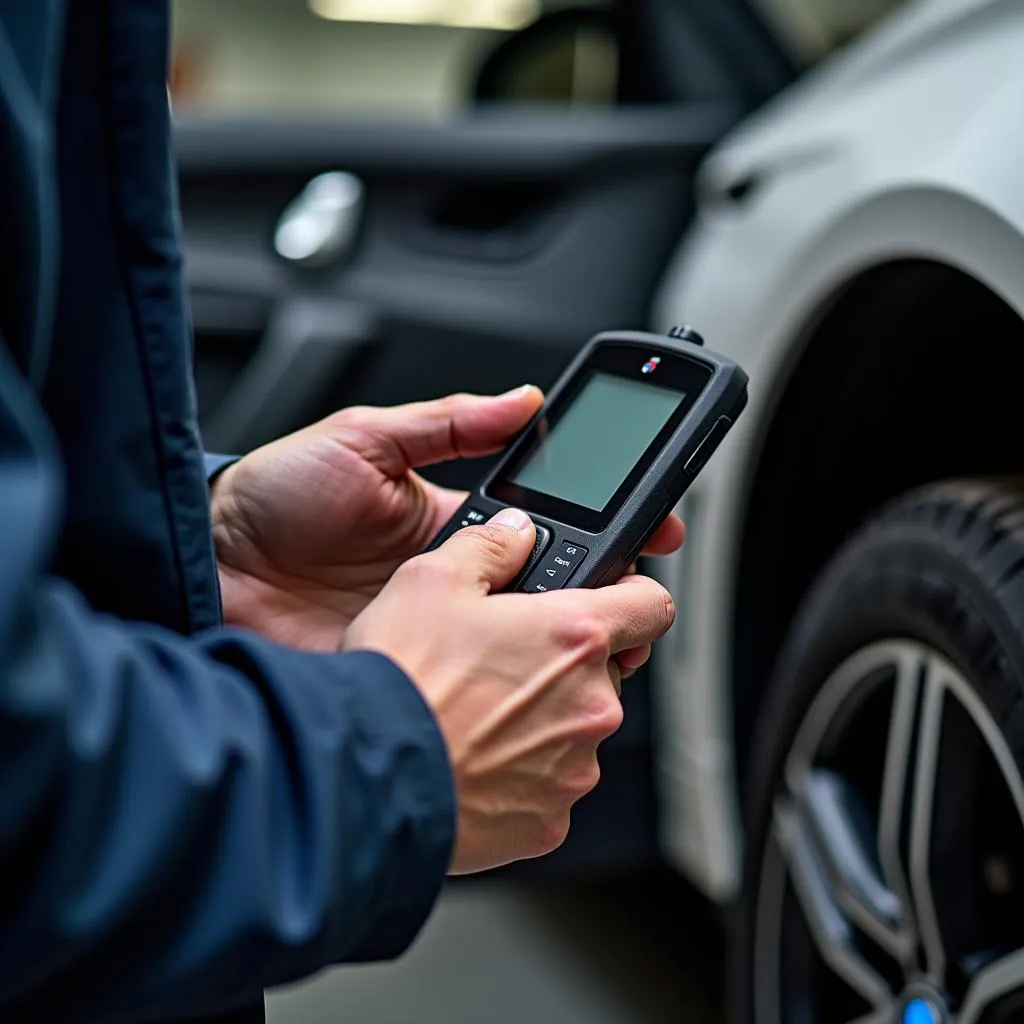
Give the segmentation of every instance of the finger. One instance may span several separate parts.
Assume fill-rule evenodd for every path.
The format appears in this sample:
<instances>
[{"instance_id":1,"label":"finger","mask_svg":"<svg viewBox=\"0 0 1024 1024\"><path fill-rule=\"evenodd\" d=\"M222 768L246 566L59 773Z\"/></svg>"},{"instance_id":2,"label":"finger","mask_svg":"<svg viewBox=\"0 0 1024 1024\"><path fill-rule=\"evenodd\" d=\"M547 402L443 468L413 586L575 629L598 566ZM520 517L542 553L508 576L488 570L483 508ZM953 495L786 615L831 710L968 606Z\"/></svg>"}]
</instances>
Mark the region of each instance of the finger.
<instances>
[{"instance_id":1,"label":"finger","mask_svg":"<svg viewBox=\"0 0 1024 1024\"><path fill-rule=\"evenodd\" d=\"M430 465L455 458L482 456L501 449L536 413L543 401L543 392L533 385L525 385L499 396L456 394L434 401L412 403L392 408L365 410L369 421L362 430L379 432L380 469L390 475L397 475L413 468Z\"/></svg>"},{"instance_id":2,"label":"finger","mask_svg":"<svg viewBox=\"0 0 1024 1024\"><path fill-rule=\"evenodd\" d=\"M459 530L429 557L439 557L449 560L463 576L476 584L482 584L487 593L499 590L509 583L522 569L531 553L535 542L535 527L529 516L520 510L507 508L502 510L485 525L469 527Z\"/></svg>"},{"instance_id":3,"label":"finger","mask_svg":"<svg viewBox=\"0 0 1024 1024\"><path fill-rule=\"evenodd\" d=\"M681 518L675 514L671 514L663 521L647 543L643 553L647 555L665 555L673 553L681 547L685 539L685 526Z\"/></svg>"},{"instance_id":4,"label":"finger","mask_svg":"<svg viewBox=\"0 0 1024 1024\"><path fill-rule=\"evenodd\" d=\"M454 490L440 486L428 481L422 480L422 486L427 494L429 503L433 510L432 536L440 531L451 519L465 501L468 496L467 492Z\"/></svg>"},{"instance_id":5,"label":"finger","mask_svg":"<svg viewBox=\"0 0 1024 1024\"><path fill-rule=\"evenodd\" d=\"M614 585L590 591L577 591L580 603L596 614L605 624L611 652L615 654L650 643L659 638L671 627L675 617L675 607L669 592L653 579L639 574L624 577Z\"/></svg>"},{"instance_id":6,"label":"finger","mask_svg":"<svg viewBox=\"0 0 1024 1024\"><path fill-rule=\"evenodd\" d=\"M627 672L634 673L648 661L652 652L651 644L643 644L620 652L614 657L623 671L624 678Z\"/></svg>"},{"instance_id":7,"label":"finger","mask_svg":"<svg viewBox=\"0 0 1024 1024\"><path fill-rule=\"evenodd\" d=\"M621 699L622 693L622 685L623 673L619 664L615 658L611 658L608 663L608 673L617 696Z\"/></svg>"}]
</instances>

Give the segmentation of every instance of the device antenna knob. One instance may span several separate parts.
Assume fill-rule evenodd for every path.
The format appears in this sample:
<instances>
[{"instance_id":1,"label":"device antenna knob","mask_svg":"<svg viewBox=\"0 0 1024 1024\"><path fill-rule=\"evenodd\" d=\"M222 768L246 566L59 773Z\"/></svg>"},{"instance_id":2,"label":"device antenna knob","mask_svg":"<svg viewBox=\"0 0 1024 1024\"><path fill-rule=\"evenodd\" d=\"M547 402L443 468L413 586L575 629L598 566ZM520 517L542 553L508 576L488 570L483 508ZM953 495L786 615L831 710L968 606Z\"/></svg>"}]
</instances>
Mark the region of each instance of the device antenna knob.
<instances>
[{"instance_id":1,"label":"device antenna knob","mask_svg":"<svg viewBox=\"0 0 1024 1024\"><path fill-rule=\"evenodd\" d=\"M704 346L704 339L697 331L688 325L674 325L668 332L668 336L674 339L684 341L699 346Z\"/></svg>"}]
</instances>

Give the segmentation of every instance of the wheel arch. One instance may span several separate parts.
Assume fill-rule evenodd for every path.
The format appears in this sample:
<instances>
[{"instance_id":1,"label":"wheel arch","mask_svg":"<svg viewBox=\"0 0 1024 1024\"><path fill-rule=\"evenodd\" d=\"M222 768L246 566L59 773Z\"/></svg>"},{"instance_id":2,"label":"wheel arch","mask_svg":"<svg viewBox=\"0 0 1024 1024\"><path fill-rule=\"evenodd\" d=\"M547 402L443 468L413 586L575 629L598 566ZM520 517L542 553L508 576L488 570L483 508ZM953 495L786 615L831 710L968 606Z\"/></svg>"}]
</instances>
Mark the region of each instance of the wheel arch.
<instances>
[{"instance_id":1,"label":"wheel arch","mask_svg":"<svg viewBox=\"0 0 1024 1024\"><path fill-rule=\"evenodd\" d=\"M750 734L761 708L768 678L799 602L832 553L872 510L912 486L948 476L1007 472L1024 468L1024 439L1012 436L1024 413L1024 397L1013 391L1024 378L1024 324L996 270L992 276L938 257L939 248L919 240L891 249L899 255L863 264L806 316L766 393L775 398L762 414L756 450L751 449L747 484L737 526L738 549L732 617L732 726L739 778L743 779ZM865 213L869 225L888 218L884 201ZM888 229L899 228L889 216Z\"/></svg>"}]
</instances>

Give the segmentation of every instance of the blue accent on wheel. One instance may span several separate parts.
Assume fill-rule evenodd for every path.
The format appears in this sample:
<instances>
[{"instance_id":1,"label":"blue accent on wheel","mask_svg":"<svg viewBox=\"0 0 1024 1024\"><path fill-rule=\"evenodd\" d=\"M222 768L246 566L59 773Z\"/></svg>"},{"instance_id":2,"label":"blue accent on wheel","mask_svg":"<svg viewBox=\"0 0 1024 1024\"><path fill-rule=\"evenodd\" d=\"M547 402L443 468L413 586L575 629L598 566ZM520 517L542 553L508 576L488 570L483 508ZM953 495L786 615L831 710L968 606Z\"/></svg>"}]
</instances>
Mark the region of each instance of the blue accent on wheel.
<instances>
[{"instance_id":1,"label":"blue accent on wheel","mask_svg":"<svg viewBox=\"0 0 1024 1024\"><path fill-rule=\"evenodd\" d=\"M939 1024L940 1017L935 1007L925 999L915 998L906 1004L902 1016L902 1024Z\"/></svg>"}]
</instances>

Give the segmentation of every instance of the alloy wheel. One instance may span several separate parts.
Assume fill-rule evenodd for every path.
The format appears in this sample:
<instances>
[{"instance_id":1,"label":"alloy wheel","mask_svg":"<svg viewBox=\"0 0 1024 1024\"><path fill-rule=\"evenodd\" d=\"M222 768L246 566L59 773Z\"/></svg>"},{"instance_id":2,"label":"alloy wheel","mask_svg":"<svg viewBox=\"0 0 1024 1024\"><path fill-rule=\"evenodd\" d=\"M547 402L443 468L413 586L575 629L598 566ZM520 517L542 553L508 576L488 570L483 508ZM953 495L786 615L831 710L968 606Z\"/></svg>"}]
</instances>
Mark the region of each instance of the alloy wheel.
<instances>
[{"instance_id":1,"label":"alloy wheel","mask_svg":"<svg viewBox=\"0 0 1024 1024\"><path fill-rule=\"evenodd\" d=\"M840 1021L911 1024L1003 1024L1024 1018L1024 786L1015 757L992 715L964 674L937 649L912 639L872 643L845 660L824 683L801 724L786 758L774 802L758 890L754 945L755 1018L759 1024L829 1024Z\"/></svg>"}]
</instances>

